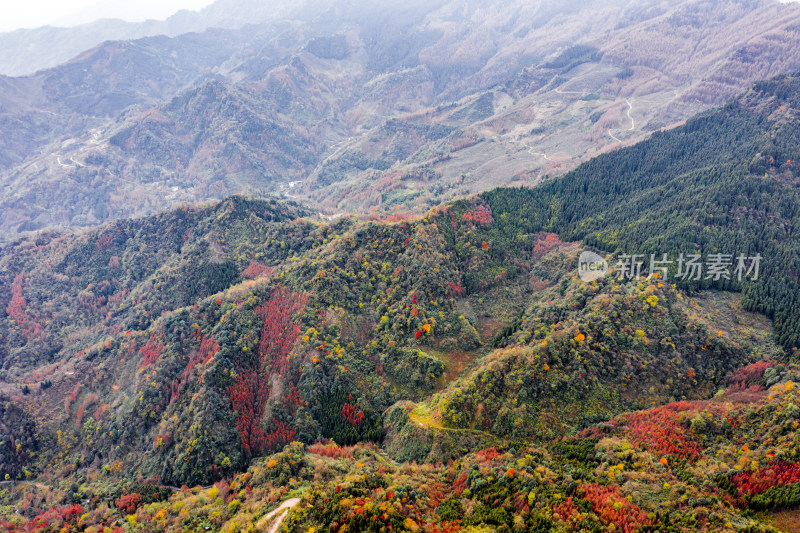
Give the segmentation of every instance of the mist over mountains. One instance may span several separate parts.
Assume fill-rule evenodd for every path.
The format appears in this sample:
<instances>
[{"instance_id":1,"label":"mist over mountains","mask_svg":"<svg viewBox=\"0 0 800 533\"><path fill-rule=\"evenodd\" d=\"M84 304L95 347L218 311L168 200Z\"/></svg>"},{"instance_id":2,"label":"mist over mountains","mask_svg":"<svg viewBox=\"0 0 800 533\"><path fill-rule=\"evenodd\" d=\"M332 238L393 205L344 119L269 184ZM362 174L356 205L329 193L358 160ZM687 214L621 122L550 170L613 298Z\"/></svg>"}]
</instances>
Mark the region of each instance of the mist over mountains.
<instances>
[{"instance_id":1,"label":"mist over mountains","mask_svg":"<svg viewBox=\"0 0 800 533\"><path fill-rule=\"evenodd\" d=\"M0 75L19 76L54 67L107 40L130 40L159 35L172 37L191 32L201 32L209 28L237 29L249 24L260 24L295 15L305 8L297 2L273 2L267 5L262 2L239 0L220 0L199 11L182 10L164 20L148 20L140 22L129 22L118 19L103 19L70 27L59 27L47 26L31 29L23 29L0 33Z\"/></svg>"},{"instance_id":2,"label":"mist over mountains","mask_svg":"<svg viewBox=\"0 0 800 533\"><path fill-rule=\"evenodd\" d=\"M191 21L168 32L179 35L104 42L62 64L24 77L0 77L0 164L0 231L11 233L56 225L83 226L153 212L184 202L208 201L243 192L275 193L303 199L325 213L427 209L431 205L505 183L530 184L561 173L592 156L674 124L739 92L754 80L790 71L800 65L798 5L764 1L743 2L710 1L664 2L524 2L288 3L269 9L260 3L218 2L197 13L180 13L163 24ZM18 43L36 40L34 32L4 35ZM84 27L64 30L78 40L89 34Z\"/></svg>"}]
</instances>

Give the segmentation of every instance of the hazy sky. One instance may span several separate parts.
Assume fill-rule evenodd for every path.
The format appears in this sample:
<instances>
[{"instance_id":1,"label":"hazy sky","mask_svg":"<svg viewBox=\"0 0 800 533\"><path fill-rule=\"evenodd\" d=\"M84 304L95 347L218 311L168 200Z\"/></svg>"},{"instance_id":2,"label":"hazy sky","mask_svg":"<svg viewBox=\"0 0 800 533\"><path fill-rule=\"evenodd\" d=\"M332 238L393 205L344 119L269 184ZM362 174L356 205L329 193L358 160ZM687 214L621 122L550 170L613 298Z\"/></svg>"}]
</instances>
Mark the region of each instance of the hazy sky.
<instances>
[{"instance_id":1,"label":"hazy sky","mask_svg":"<svg viewBox=\"0 0 800 533\"><path fill-rule=\"evenodd\" d=\"M45 25L70 26L92 21L101 18L120 18L131 21L139 21L151 18L164 19L181 9L197 10L211 4L214 0L0 0L0 32L23 28L31 28Z\"/></svg>"},{"instance_id":2,"label":"hazy sky","mask_svg":"<svg viewBox=\"0 0 800 533\"><path fill-rule=\"evenodd\" d=\"M198 10L212 3L215 0L0 0L0 32L9 31L20 28L32 28L46 25L63 26L71 26L93 21L102 18L119 18L130 21L139 21L147 19L164 19L181 9ZM779 0L783 2L800 0Z\"/></svg>"}]
</instances>

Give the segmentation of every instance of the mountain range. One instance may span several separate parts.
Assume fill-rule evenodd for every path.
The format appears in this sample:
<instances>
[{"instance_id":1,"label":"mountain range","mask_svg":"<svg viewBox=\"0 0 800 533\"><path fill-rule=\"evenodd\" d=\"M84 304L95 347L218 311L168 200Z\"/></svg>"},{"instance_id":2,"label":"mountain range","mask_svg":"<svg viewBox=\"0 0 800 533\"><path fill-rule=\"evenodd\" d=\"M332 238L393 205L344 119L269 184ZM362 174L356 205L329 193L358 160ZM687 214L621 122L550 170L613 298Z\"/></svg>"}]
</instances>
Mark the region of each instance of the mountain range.
<instances>
[{"instance_id":1,"label":"mountain range","mask_svg":"<svg viewBox=\"0 0 800 533\"><path fill-rule=\"evenodd\" d=\"M55 67L106 41L117 40L132 40L156 36L174 37L194 32L202 32L211 28L239 29L250 24L265 24L290 17L295 17L314 8L318 4L312 1L298 2L279 1L266 6L262 2L243 0L218 0L200 11L182 10L163 21L149 20L142 22L131 22L115 19L104 19L71 27L56 27L48 26L31 29L21 29L0 34L0 74L8 76L23 76Z\"/></svg>"},{"instance_id":2,"label":"mountain range","mask_svg":"<svg viewBox=\"0 0 800 533\"><path fill-rule=\"evenodd\" d=\"M158 211L187 202L215 201L236 193L275 194L303 201L322 214L421 212L434 205L503 184L532 184L569 170L582 161L674 125L738 93L753 82L800 67L800 6L769 1L613 2L528 3L412 2L396 6L359 3L289 3L277 12L249 11L245 4L219 2L197 14L181 14L196 21L199 32L102 43L63 64L25 76L0 78L0 185L0 228L4 235L55 226L79 227ZM250 13L249 24L221 22L223 14ZM93 32L80 28L68 31L77 36Z\"/></svg>"},{"instance_id":3,"label":"mountain range","mask_svg":"<svg viewBox=\"0 0 800 533\"><path fill-rule=\"evenodd\" d=\"M0 78L0 530L11 532L265 531L560 532L574 531L795 533L800 523L800 73L800 6L763 0L501 2L439 1L386 4L315 1L276 4L222 0L198 13L182 13L166 22L124 26L133 40L102 41L117 21L57 31L65 43L57 53L41 55L35 44L52 29L0 36L30 46L28 65L49 64L36 72ZM89 45L64 63L57 55Z\"/></svg>"},{"instance_id":4,"label":"mountain range","mask_svg":"<svg viewBox=\"0 0 800 533\"><path fill-rule=\"evenodd\" d=\"M434 208L421 217L342 217L326 223L298 203L235 196L208 206L186 206L153 216L115 221L91 231L48 230L19 239L0 252L2 383L3 471L13 483L3 497L17 508L2 515L7 528L96 527L229 529L240 524L277 525L273 502L296 495L277 511L288 529L418 530L425 527L563 531L574 527L714 531L793 531L800 484L797 450L797 248L800 76L767 79L726 104L630 147L599 156L563 176L533 188L501 188ZM722 276L678 281L674 265L658 278L649 266L637 280L611 275L587 283L578 276L578 256L589 249L599 254L696 253L764 256L762 278L742 280Z\"/></svg>"}]
</instances>

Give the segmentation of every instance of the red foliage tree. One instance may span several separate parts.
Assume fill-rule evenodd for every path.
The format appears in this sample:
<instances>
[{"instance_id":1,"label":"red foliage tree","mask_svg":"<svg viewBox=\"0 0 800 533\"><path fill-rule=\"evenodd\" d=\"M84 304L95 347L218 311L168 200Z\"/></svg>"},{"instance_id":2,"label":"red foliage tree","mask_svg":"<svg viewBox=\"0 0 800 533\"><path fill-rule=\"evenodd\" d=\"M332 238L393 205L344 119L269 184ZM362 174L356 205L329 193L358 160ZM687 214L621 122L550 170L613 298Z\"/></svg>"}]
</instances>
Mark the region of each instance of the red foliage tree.
<instances>
[{"instance_id":1,"label":"red foliage tree","mask_svg":"<svg viewBox=\"0 0 800 533\"><path fill-rule=\"evenodd\" d=\"M118 291L111 295L108 299L108 306L112 308L116 308L129 296L130 292L127 288L122 290Z\"/></svg>"},{"instance_id":2,"label":"red foliage tree","mask_svg":"<svg viewBox=\"0 0 800 533\"><path fill-rule=\"evenodd\" d=\"M80 392L82 384L80 383L76 383L73 388L71 392L65 399L64 404L64 408L65 412L69 417L71 407L76 400Z\"/></svg>"},{"instance_id":3,"label":"red foliage tree","mask_svg":"<svg viewBox=\"0 0 800 533\"><path fill-rule=\"evenodd\" d=\"M570 522L580 511L574 504L573 498L570 496L562 503L556 506L553 510L555 515L557 515L565 522Z\"/></svg>"},{"instance_id":4,"label":"red foliage tree","mask_svg":"<svg viewBox=\"0 0 800 533\"><path fill-rule=\"evenodd\" d=\"M343 458L352 458L355 446L341 447L332 442L326 443L319 442L308 447L308 452L315 454L336 459Z\"/></svg>"},{"instance_id":5,"label":"red foliage tree","mask_svg":"<svg viewBox=\"0 0 800 533\"><path fill-rule=\"evenodd\" d=\"M730 479L741 495L748 495L748 496L761 493L772 487L796 483L800 483L800 464L787 462L777 462L779 463L763 467L754 472L742 472L736 474Z\"/></svg>"},{"instance_id":6,"label":"red foliage tree","mask_svg":"<svg viewBox=\"0 0 800 533\"><path fill-rule=\"evenodd\" d=\"M447 286L448 294L452 297L459 297L465 295L465 290L463 286L459 283L452 282L448 282Z\"/></svg>"},{"instance_id":7,"label":"red foliage tree","mask_svg":"<svg viewBox=\"0 0 800 533\"><path fill-rule=\"evenodd\" d=\"M133 514L142 502L142 498L141 494L137 493L132 493L126 495L120 496L115 502L116 507L121 511L127 514Z\"/></svg>"},{"instance_id":8,"label":"red foliage tree","mask_svg":"<svg viewBox=\"0 0 800 533\"><path fill-rule=\"evenodd\" d=\"M464 213L462 217L462 222L470 222L479 225L488 225L494 222L491 209L487 206L481 205L470 211Z\"/></svg>"},{"instance_id":9,"label":"red foliage tree","mask_svg":"<svg viewBox=\"0 0 800 533\"><path fill-rule=\"evenodd\" d=\"M37 516L27 524L24 528L18 531L33 532L43 530L51 527L53 531L60 530L59 526L66 526L66 524L74 525L84 510L80 505L69 505L53 507Z\"/></svg>"},{"instance_id":10,"label":"red foliage tree","mask_svg":"<svg viewBox=\"0 0 800 533\"><path fill-rule=\"evenodd\" d=\"M453 485L454 492L459 495L465 490L466 490L468 486L467 479L467 472L463 471L459 476L454 482Z\"/></svg>"},{"instance_id":11,"label":"red foliage tree","mask_svg":"<svg viewBox=\"0 0 800 533\"><path fill-rule=\"evenodd\" d=\"M495 459L503 455L502 452L501 454L495 446L476 451L476 455L481 458L485 461L490 461Z\"/></svg>"},{"instance_id":12,"label":"red foliage tree","mask_svg":"<svg viewBox=\"0 0 800 533\"><path fill-rule=\"evenodd\" d=\"M102 420L108 407L108 404L102 403L101 403L94 412L93 416L97 421Z\"/></svg>"},{"instance_id":13,"label":"red foliage tree","mask_svg":"<svg viewBox=\"0 0 800 533\"><path fill-rule=\"evenodd\" d=\"M274 272L274 268L261 264L257 262L251 262L248 267L243 270L241 274L242 278L253 279L257 279L266 276L270 276Z\"/></svg>"},{"instance_id":14,"label":"red foliage tree","mask_svg":"<svg viewBox=\"0 0 800 533\"><path fill-rule=\"evenodd\" d=\"M777 361L760 361L744 367L735 372L729 379L729 384L732 390L743 390L747 389L752 385L759 381L763 376L766 370L777 365Z\"/></svg>"},{"instance_id":15,"label":"red foliage tree","mask_svg":"<svg viewBox=\"0 0 800 533\"><path fill-rule=\"evenodd\" d=\"M294 316L304 310L308 299L308 295L293 292L285 287L278 287L267 302L256 309L256 314L264 321L259 342L259 357L261 362L265 364L271 364L273 370L280 371L284 368L287 356L300 332L300 325L294 321Z\"/></svg>"},{"instance_id":16,"label":"red foliage tree","mask_svg":"<svg viewBox=\"0 0 800 533\"><path fill-rule=\"evenodd\" d=\"M180 396L181 390L181 382L177 379L173 379L170 383L169 389L170 395L170 403L177 401Z\"/></svg>"},{"instance_id":17,"label":"red foliage tree","mask_svg":"<svg viewBox=\"0 0 800 533\"><path fill-rule=\"evenodd\" d=\"M693 460L697 459L701 450L698 445L687 437L685 429L678 424L677 420L679 412L693 409L694 405L684 402L676 402L660 407L634 413L628 418L628 425L632 436L640 442L646 449L658 455L668 455L678 458Z\"/></svg>"},{"instance_id":18,"label":"red foliage tree","mask_svg":"<svg viewBox=\"0 0 800 533\"><path fill-rule=\"evenodd\" d=\"M26 341L30 340L41 335L42 331L40 325L29 316L26 311L27 302L23 294L23 284L24 278L22 274L18 274L15 278L12 284L12 297L6 309L6 313L15 321L22 331L22 334Z\"/></svg>"},{"instance_id":19,"label":"red foliage tree","mask_svg":"<svg viewBox=\"0 0 800 533\"><path fill-rule=\"evenodd\" d=\"M605 486L598 484L589 484L581 487L583 498L591 502L594 512L604 520L613 524L624 533L633 533L643 526L651 525L652 521L647 518L647 513L643 510L623 497L617 486Z\"/></svg>"},{"instance_id":20,"label":"red foliage tree","mask_svg":"<svg viewBox=\"0 0 800 533\"><path fill-rule=\"evenodd\" d=\"M141 367L145 368L156 362L163 352L164 348L163 339L162 335L151 334L146 344L140 348L139 352L142 358Z\"/></svg>"},{"instance_id":21,"label":"red foliage tree","mask_svg":"<svg viewBox=\"0 0 800 533\"><path fill-rule=\"evenodd\" d=\"M533 251L533 255L538 258L542 257L554 249L563 244L557 235L550 232L539 237Z\"/></svg>"},{"instance_id":22,"label":"red foliage tree","mask_svg":"<svg viewBox=\"0 0 800 533\"><path fill-rule=\"evenodd\" d=\"M206 338L202 333L197 336L201 342L199 350L191 355L189 360L181 376L181 384L185 383L188 379L191 372L196 365L201 363L204 364L208 363L220 349L219 345L212 337Z\"/></svg>"},{"instance_id":23,"label":"red foliage tree","mask_svg":"<svg viewBox=\"0 0 800 533\"><path fill-rule=\"evenodd\" d=\"M167 447L171 442L171 438L170 434L166 433L166 434L158 434L154 440L153 449L158 450L161 448Z\"/></svg>"},{"instance_id":24,"label":"red foliage tree","mask_svg":"<svg viewBox=\"0 0 800 533\"><path fill-rule=\"evenodd\" d=\"M113 247L114 243L114 239L112 233L107 233L97 237L95 243L96 249L100 250L104 250Z\"/></svg>"},{"instance_id":25,"label":"red foliage tree","mask_svg":"<svg viewBox=\"0 0 800 533\"><path fill-rule=\"evenodd\" d=\"M293 440L296 433L286 422L281 421L274 422L272 431L266 433L263 449L267 450L279 448L289 443Z\"/></svg>"},{"instance_id":26,"label":"red foliage tree","mask_svg":"<svg viewBox=\"0 0 800 533\"><path fill-rule=\"evenodd\" d=\"M234 421L247 457L251 457L289 442L293 439L295 432L284 422L280 421L275 423L275 427L272 432L266 432L261 423L269 393L269 380L255 370L251 369L240 375L234 384L229 387L227 391L237 415Z\"/></svg>"},{"instance_id":27,"label":"red foliage tree","mask_svg":"<svg viewBox=\"0 0 800 533\"><path fill-rule=\"evenodd\" d=\"M261 378L259 370L251 369L239 375L234 384L228 387L227 391L232 403L233 408L237 413L235 424L247 457L259 452L264 436L264 431L260 424L269 395L269 380Z\"/></svg>"},{"instance_id":28,"label":"red foliage tree","mask_svg":"<svg viewBox=\"0 0 800 533\"><path fill-rule=\"evenodd\" d=\"M235 424L247 456L251 457L291 441L295 433L285 422L275 422L273 431L268 433L262 426L262 420L270 389L270 372L275 371L280 372L285 368L286 359L300 332L300 325L294 321L294 317L305 308L308 299L307 295L293 292L284 287L278 287L266 303L256 309L257 315L264 321L258 351L258 359L255 367L241 372L233 385L229 386L227 391L233 407L237 413Z\"/></svg>"},{"instance_id":29,"label":"red foliage tree","mask_svg":"<svg viewBox=\"0 0 800 533\"><path fill-rule=\"evenodd\" d=\"M363 422L365 418L363 411L357 407L357 405L348 403L346 402L343 406L340 414L342 421L351 425L352 426L357 426Z\"/></svg>"},{"instance_id":30,"label":"red foliage tree","mask_svg":"<svg viewBox=\"0 0 800 533\"><path fill-rule=\"evenodd\" d=\"M302 405L305 403L300 392L295 385L290 383L291 390L284 396L283 400L284 404L291 415L295 416L297 411L297 407Z\"/></svg>"},{"instance_id":31,"label":"red foliage tree","mask_svg":"<svg viewBox=\"0 0 800 533\"><path fill-rule=\"evenodd\" d=\"M197 332L197 339L201 341L199 350L191 355L189 360L181 375L180 379L174 380L170 383L170 403L176 401L179 397L181 392L188 381L192 371L199 363L206 364L219 352L220 348L219 344L211 337L207 337L201 332Z\"/></svg>"}]
</instances>

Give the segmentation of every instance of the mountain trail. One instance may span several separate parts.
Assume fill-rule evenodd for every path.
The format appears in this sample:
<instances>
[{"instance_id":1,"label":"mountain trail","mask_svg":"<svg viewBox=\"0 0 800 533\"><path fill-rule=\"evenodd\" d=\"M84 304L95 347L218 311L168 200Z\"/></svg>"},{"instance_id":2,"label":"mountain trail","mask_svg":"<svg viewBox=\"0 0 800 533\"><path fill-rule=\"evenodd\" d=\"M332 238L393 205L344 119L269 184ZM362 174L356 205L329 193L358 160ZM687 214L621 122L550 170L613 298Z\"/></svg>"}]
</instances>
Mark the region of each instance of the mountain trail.
<instances>
[{"instance_id":1,"label":"mountain trail","mask_svg":"<svg viewBox=\"0 0 800 533\"><path fill-rule=\"evenodd\" d=\"M632 104L629 99L626 98L626 103L627 103L629 107L627 111L627 115L628 117L631 121L631 125L629 129L629 131L633 131L635 128L635 122L631 114L632 108Z\"/></svg>"},{"instance_id":2,"label":"mountain trail","mask_svg":"<svg viewBox=\"0 0 800 533\"><path fill-rule=\"evenodd\" d=\"M263 526L267 524L276 516L278 517L266 531L269 533L276 533L284 519L285 519L292 507L296 506L300 500L299 498L292 498L283 502L280 506L263 517L258 523Z\"/></svg>"},{"instance_id":3,"label":"mountain trail","mask_svg":"<svg viewBox=\"0 0 800 533\"><path fill-rule=\"evenodd\" d=\"M77 168L77 167L63 163L61 159L61 157L54 153L50 154L56 157L57 161L57 162L61 167L68 168Z\"/></svg>"},{"instance_id":4,"label":"mountain trail","mask_svg":"<svg viewBox=\"0 0 800 533\"><path fill-rule=\"evenodd\" d=\"M631 120L631 127L626 131L633 131L635 128L635 121L631 114L632 108L632 104L629 99L626 98L626 102L628 105L628 109L626 113L629 120ZM622 143L624 142L613 134L610 128L606 131L608 131L608 135L618 143Z\"/></svg>"},{"instance_id":5,"label":"mountain trail","mask_svg":"<svg viewBox=\"0 0 800 533\"><path fill-rule=\"evenodd\" d=\"M542 152L538 152L534 151L534 147L529 146L528 144L521 141L517 139L510 138L506 139L513 144L518 144L524 147L527 151L530 154L537 157L541 157L548 161L552 160L548 155Z\"/></svg>"},{"instance_id":6,"label":"mountain trail","mask_svg":"<svg viewBox=\"0 0 800 533\"><path fill-rule=\"evenodd\" d=\"M32 486L34 486L43 490L59 490L41 483L21 480L4 480L0 481L0 485L20 483L26 484Z\"/></svg>"}]
</instances>

